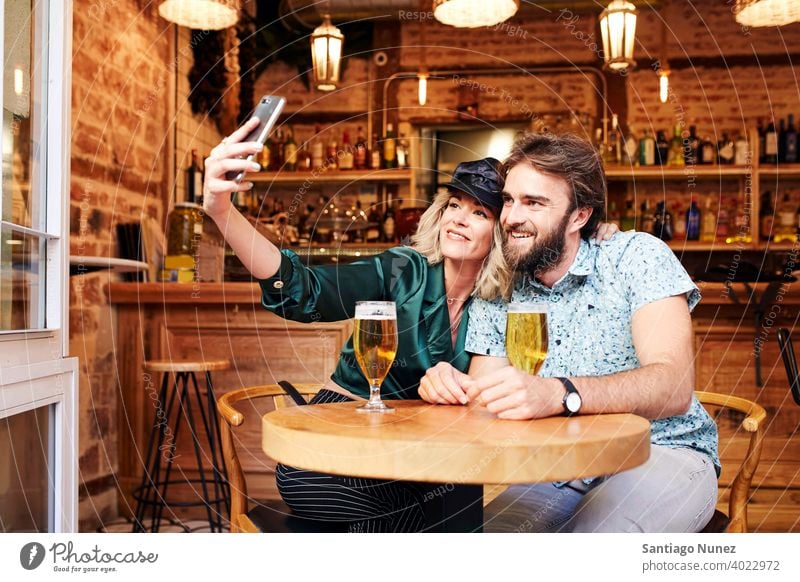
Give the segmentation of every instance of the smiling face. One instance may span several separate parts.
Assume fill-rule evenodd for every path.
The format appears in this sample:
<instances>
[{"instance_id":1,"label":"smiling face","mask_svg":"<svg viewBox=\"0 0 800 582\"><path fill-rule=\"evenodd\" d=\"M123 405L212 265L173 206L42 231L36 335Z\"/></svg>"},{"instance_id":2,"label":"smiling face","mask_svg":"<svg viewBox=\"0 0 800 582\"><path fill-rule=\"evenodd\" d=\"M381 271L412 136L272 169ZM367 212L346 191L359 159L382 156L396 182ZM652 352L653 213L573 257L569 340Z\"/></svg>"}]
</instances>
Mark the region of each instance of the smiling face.
<instances>
[{"instance_id":1,"label":"smiling face","mask_svg":"<svg viewBox=\"0 0 800 582\"><path fill-rule=\"evenodd\" d=\"M483 261L489 253L492 243L494 225L496 220L491 212L469 195L453 192L442 212L439 238L442 256L448 259L463 261Z\"/></svg>"},{"instance_id":2,"label":"smiling face","mask_svg":"<svg viewBox=\"0 0 800 582\"><path fill-rule=\"evenodd\" d=\"M501 216L501 221L505 234L504 249L507 261L516 270L534 274L547 272L557 267L563 260L568 243L578 244L581 228L591 214L590 209L575 209L572 197L572 191L569 184L564 178L539 171L524 162L516 165L508 172L503 193L504 205Z\"/></svg>"}]
</instances>

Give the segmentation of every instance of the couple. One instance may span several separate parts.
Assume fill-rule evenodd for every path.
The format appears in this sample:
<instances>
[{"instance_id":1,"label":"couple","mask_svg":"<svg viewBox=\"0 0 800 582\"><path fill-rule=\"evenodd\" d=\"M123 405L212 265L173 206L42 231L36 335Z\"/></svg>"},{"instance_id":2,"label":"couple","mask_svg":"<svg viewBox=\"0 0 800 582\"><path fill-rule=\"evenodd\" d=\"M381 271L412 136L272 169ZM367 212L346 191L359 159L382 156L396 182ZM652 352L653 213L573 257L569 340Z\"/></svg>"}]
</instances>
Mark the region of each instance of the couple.
<instances>
[{"instance_id":1,"label":"couple","mask_svg":"<svg viewBox=\"0 0 800 582\"><path fill-rule=\"evenodd\" d=\"M388 398L420 398L436 404L481 404L502 418L525 419L563 414L566 393L578 392L579 413L635 412L652 420L652 458L642 467L611 476L566 483L511 487L486 508L486 531L699 531L711 517L717 496L716 426L693 397L692 340L689 312L699 299L698 291L668 248L652 236L636 233L618 234L603 244L589 238L604 212L606 184L600 161L590 144L574 136L530 135L518 143L502 169L492 159L460 164L446 194L439 194L422 218L411 247L398 247L365 261L337 267L306 268L291 251L282 252L258 234L230 204L230 192L252 186L224 181L225 171L256 169L240 158L258 150L257 144L240 143L251 127L246 125L217 147L206 162L205 207L237 254L261 284L263 305L283 317L305 322L351 319L356 300L393 300L398 304L399 356L406 365L392 367L381 392ZM277 472L279 491L293 511L310 517L351 522L353 531L419 531L426 528L422 507L425 488L418 484L331 476L279 465ZM512 285L507 263L517 272L511 297L515 301L546 297L552 304L549 320L550 351L539 377L529 376L510 367L504 353L505 304ZM313 402L336 402L369 395L368 385L354 363L351 339L330 381Z\"/></svg>"}]
</instances>

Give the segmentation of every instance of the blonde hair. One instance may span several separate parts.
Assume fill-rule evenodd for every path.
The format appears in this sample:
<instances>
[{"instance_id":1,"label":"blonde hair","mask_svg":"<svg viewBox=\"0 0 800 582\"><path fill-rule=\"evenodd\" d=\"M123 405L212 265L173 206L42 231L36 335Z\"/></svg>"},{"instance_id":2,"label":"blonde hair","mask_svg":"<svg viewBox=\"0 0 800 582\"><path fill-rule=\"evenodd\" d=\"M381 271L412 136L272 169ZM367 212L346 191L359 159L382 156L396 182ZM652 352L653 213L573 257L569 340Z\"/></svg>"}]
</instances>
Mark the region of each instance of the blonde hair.
<instances>
[{"instance_id":1,"label":"blonde hair","mask_svg":"<svg viewBox=\"0 0 800 582\"><path fill-rule=\"evenodd\" d=\"M503 252L503 233L499 218L495 216L495 222L492 235L492 243L489 253L485 259L475 284L472 294L482 299L490 300L500 297L508 298L511 288L512 274L506 262ZM445 209L453 194L446 192L437 194L431 205L425 212L420 219L417 231L412 237L410 246L425 256L430 265L435 265L443 261L440 242L440 222Z\"/></svg>"}]
</instances>

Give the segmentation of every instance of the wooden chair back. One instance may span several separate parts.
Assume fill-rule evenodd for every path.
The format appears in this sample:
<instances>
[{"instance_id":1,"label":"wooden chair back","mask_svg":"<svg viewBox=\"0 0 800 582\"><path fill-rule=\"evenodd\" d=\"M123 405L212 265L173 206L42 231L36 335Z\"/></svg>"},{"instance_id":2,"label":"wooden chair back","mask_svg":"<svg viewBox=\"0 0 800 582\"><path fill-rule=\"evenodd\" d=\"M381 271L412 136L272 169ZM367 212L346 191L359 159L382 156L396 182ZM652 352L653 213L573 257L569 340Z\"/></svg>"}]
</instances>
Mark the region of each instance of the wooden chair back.
<instances>
[{"instance_id":1,"label":"wooden chair back","mask_svg":"<svg viewBox=\"0 0 800 582\"><path fill-rule=\"evenodd\" d=\"M701 404L731 408L746 415L740 426L745 431L750 434L750 440L747 452L741 464L732 483L728 505L728 513L727 520L723 521L718 530L733 533L744 533L748 532L747 515L747 506L752 481L760 460L764 429L763 425L766 418L766 412L764 408L754 402L746 399L724 394L698 391L696 395ZM716 516L711 523L720 523Z\"/></svg>"},{"instance_id":2,"label":"wooden chair back","mask_svg":"<svg viewBox=\"0 0 800 582\"><path fill-rule=\"evenodd\" d=\"M231 506L230 527L232 533L243 532L255 533L260 531L247 516L248 508L248 496L245 476L238 457L233 437L232 427L238 427L244 422L245 416L235 405L243 403L251 407L254 399L271 398L276 409L296 405L278 384L270 384L239 389L226 393L218 399L217 404L223 452L229 478L231 494ZM323 386L319 384L299 384L295 387L309 401Z\"/></svg>"}]
</instances>

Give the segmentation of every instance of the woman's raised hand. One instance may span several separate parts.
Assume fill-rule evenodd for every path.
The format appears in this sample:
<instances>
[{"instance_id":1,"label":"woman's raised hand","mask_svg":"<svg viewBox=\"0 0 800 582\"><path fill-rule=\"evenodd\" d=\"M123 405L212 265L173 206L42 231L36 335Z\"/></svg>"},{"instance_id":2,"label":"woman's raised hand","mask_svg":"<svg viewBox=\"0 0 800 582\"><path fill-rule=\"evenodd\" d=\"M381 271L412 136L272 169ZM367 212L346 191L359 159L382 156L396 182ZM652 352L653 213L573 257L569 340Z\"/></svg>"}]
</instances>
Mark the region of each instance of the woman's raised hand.
<instances>
[{"instance_id":1,"label":"woman's raised hand","mask_svg":"<svg viewBox=\"0 0 800 582\"><path fill-rule=\"evenodd\" d=\"M606 241L611 239L620 229L616 224L612 223L599 223L594 233L593 237L598 241Z\"/></svg>"},{"instance_id":2,"label":"woman's raised hand","mask_svg":"<svg viewBox=\"0 0 800 582\"><path fill-rule=\"evenodd\" d=\"M205 175L203 188L204 210L212 219L223 215L232 207L231 196L232 192L247 191L253 188L253 183L247 181L235 182L226 178L226 172L251 172L260 170L259 164L252 162L248 162L245 158L251 154L258 154L263 147L256 142L242 142L259 124L259 119L254 117L215 147L205 161Z\"/></svg>"}]
</instances>

